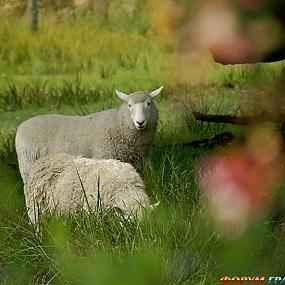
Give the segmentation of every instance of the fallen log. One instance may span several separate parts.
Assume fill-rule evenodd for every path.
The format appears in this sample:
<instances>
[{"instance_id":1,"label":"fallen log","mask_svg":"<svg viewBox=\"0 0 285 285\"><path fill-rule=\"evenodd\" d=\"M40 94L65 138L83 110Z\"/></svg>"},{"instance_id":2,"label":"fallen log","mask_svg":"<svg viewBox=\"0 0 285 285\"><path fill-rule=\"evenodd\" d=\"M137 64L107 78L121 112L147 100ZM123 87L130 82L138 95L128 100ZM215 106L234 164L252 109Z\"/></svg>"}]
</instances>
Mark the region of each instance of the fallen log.
<instances>
[{"instance_id":1,"label":"fallen log","mask_svg":"<svg viewBox=\"0 0 285 285\"><path fill-rule=\"evenodd\" d=\"M223 123L237 125L250 125L259 124L263 123L270 122L280 123L285 121L285 116L284 114L280 115L275 114L265 111L264 111L257 115L240 116L224 115L211 115L193 111L192 113L195 119L201 121L217 123Z\"/></svg>"}]
</instances>

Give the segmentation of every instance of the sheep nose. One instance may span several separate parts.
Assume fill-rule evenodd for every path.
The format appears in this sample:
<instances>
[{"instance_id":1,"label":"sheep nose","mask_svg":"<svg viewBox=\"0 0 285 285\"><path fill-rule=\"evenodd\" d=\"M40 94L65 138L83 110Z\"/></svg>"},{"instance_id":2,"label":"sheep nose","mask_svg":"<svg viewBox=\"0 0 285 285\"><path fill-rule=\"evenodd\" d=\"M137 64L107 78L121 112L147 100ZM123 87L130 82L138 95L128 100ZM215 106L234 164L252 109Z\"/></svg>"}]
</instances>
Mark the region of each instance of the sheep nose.
<instances>
[{"instance_id":1,"label":"sheep nose","mask_svg":"<svg viewBox=\"0 0 285 285\"><path fill-rule=\"evenodd\" d=\"M138 125L141 126L144 124L144 121L140 122L137 121Z\"/></svg>"}]
</instances>

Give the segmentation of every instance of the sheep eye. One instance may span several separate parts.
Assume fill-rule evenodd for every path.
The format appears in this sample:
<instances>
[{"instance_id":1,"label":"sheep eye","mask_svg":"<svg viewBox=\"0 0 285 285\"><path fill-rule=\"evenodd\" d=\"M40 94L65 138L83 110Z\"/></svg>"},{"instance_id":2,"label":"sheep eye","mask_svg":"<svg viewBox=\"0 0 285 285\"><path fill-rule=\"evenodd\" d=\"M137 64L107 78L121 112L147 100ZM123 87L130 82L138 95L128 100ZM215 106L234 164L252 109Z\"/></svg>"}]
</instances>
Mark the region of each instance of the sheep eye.
<instances>
[{"instance_id":1,"label":"sheep eye","mask_svg":"<svg viewBox=\"0 0 285 285\"><path fill-rule=\"evenodd\" d=\"M151 103L149 102L148 101L147 106L150 106Z\"/></svg>"},{"instance_id":2,"label":"sheep eye","mask_svg":"<svg viewBox=\"0 0 285 285\"><path fill-rule=\"evenodd\" d=\"M131 107L131 104L128 104L129 107Z\"/></svg>"}]
</instances>

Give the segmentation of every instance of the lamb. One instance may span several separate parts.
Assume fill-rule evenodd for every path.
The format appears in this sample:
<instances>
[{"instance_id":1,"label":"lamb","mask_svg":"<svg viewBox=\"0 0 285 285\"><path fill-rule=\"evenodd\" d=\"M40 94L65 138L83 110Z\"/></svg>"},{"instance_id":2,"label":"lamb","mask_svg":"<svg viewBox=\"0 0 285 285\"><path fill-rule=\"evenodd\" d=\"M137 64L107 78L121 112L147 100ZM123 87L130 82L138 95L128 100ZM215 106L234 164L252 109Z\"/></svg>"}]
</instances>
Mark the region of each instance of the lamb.
<instances>
[{"instance_id":1,"label":"lamb","mask_svg":"<svg viewBox=\"0 0 285 285\"><path fill-rule=\"evenodd\" d=\"M90 213L90 209L95 211L99 206L103 213L112 210L121 214L125 218L131 218L136 217L140 220L144 216L145 210L154 208L158 204L150 205L150 201L144 190L144 185L142 180L136 171L130 164L111 159L105 160L98 160L83 158L61 153L47 156L36 161L31 168L24 187L26 202L29 218L33 224L37 224L40 218L39 214L45 216L56 210L61 213L74 215L80 209Z\"/></svg>"},{"instance_id":2,"label":"lamb","mask_svg":"<svg viewBox=\"0 0 285 285\"><path fill-rule=\"evenodd\" d=\"M124 101L119 109L112 109L83 116L46 115L36 116L25 121L18 127L15 142L19 165L20 172L23 179L24 183L31 167L36 160L45 156L58 153L65 153L86 158L107 159L115 159L130 163L137 168L139 168L142 156L150 151L155 136L158 118L158 112L153 101L154 98L159 95L163 87L161 87L149 93L143 92L136 92L128 95L116 90L116 95Z\"/></svg>"}]
</instances>

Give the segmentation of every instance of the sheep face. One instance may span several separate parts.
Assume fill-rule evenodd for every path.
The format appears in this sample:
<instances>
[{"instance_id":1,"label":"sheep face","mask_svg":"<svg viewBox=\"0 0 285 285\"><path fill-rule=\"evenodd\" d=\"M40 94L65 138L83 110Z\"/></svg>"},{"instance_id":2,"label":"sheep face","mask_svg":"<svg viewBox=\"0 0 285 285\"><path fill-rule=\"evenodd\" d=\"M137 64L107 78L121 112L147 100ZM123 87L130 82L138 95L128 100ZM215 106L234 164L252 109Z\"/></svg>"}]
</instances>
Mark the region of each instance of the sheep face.
<instances>
[{"instance_id":1,"label":"sheep face","mask_svg":"<svg viewBox=\"0 0 285 285\"><path fill-rule=\"evenodd\" d=\"M136 129L140 130L144 130L147 126L147 124L151 116L152 111L154 107L153 106L153 99L160 94L161 90L162 90L163 86L149 93L139 92L133 93L129 95L128 95L116 90L116 93L118 97L125 101L128 105L129 112Z\"/></svg>"}]
</instances>

